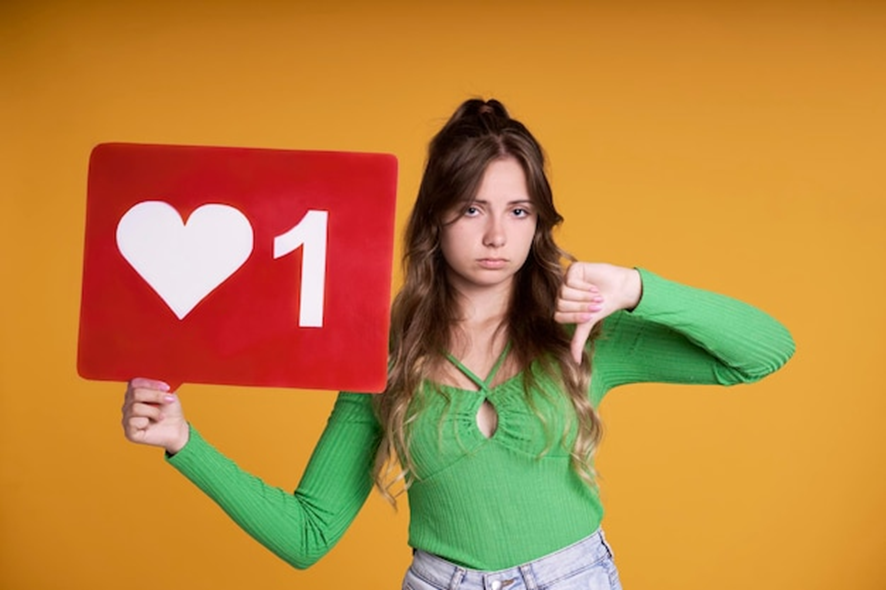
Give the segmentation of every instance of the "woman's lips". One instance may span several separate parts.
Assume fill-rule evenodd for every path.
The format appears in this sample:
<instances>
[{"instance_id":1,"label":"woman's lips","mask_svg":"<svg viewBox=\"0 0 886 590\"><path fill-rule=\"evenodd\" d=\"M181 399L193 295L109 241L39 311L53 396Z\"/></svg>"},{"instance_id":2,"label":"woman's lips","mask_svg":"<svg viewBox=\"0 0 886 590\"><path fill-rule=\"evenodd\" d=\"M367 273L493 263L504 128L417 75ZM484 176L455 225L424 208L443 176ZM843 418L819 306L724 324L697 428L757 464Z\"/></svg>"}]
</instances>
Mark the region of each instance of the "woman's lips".
<instances>
[{"instance_id":1,"label":"woman's lips","mask_svg":"<svg viewBox=\"0 0 886 590\"><path fill-rule=\"evenodd\" d=\"M481 268L493 270L498 269L505 267L507 263L507 259L493 258L485 258L477 260L478 264Z\"/></svg>"}]
</instances>

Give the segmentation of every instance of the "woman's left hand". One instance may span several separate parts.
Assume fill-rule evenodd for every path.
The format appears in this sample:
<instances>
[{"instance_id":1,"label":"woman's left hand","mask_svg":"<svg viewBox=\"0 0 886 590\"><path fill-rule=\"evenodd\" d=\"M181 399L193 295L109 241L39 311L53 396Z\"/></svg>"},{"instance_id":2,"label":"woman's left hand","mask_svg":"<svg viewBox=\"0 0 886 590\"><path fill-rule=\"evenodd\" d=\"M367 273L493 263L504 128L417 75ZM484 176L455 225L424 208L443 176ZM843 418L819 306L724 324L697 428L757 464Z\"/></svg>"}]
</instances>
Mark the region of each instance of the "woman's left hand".
<instances>
[{"instance_id":1,"label":"woman's left hand","mask_svg":"<svg viewBox=\"0 0 886 590\"><path fill-rule=\"evenodd\" d=\"M608 316L621 309L633 309L639 303L642 293L642 283L639 272L635 269L622 267L601 263L575 262L567 270L557 303L554 320L564 324L577 324L571 345L572 355L577 364L581 362L582 352L594 326Z\"/></svg>"}]
</instances>

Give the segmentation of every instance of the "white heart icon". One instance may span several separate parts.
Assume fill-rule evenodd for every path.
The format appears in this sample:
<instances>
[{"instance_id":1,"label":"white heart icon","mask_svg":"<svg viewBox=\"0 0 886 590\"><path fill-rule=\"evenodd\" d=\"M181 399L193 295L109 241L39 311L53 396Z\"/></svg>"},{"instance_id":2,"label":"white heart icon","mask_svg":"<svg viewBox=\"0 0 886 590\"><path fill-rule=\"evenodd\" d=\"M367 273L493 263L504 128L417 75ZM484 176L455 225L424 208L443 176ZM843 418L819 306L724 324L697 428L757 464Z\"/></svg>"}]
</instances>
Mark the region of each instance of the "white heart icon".
<instances>
[{"instance_id":1,"label":"white heart icon","mask_svg":"<svg viewBox=\"0 0 886 590\"><path fill-rule=\"evenodd\" d=\"M116 235L117 247L124 258L164 301L181 321L196 305L237 270L249 257L253 249L253 229L247 218L237 208L220 204L206 204L196 209L185 223L176 209L165 201L144 201L130 208L118 223Z\"/></svg>"}]
</instances>

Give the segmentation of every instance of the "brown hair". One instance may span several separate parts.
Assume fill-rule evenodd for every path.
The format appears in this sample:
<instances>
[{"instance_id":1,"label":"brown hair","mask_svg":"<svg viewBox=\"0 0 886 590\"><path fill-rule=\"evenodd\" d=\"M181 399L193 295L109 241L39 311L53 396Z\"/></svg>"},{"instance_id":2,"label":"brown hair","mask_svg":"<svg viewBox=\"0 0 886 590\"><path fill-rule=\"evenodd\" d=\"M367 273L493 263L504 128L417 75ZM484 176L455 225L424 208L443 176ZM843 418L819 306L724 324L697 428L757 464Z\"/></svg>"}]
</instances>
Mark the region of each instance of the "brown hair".
<instances>
[{"instance_id":1,"label":"brown hair","mask_svg":"<svg viewBox=\"0 0 886 590\"><path fill-rule=\"evenodd\" d=\"M555 244L552 231L563 219L556 209L545 171L545 160L541 146L523 124L511 117L499 101L472 99L463 103L430 143L428 156L418 195L406 229L403 261L405 281L392 306L390 371L385 392L376 398L376 410L384 435L376 456L374 479L381 493L393 502L392 488L402 481L408 486L412 468L407 429L416 409L412 403L416 393L449 346L457 310L455 295L447 279L446 264L439 246L445 215L476 194L486 168L494 160L513 156L522 166L537 216L537 225L529 257L517 275L504 328L517 366L524 369L537 360L544 371L561 381L577 416L578 432L572 448L572 466L589 485L594 485L592 457L601 436L601 422L589 400L590 357L586 352L580 365L576 365L570 354L570 336L553 318L563 275L562 260L572 258ZM531 371L523 372L526 390L534 384ZM393 463L396 456L400 460L401 470Z\"/></svg>"}]
</instances>

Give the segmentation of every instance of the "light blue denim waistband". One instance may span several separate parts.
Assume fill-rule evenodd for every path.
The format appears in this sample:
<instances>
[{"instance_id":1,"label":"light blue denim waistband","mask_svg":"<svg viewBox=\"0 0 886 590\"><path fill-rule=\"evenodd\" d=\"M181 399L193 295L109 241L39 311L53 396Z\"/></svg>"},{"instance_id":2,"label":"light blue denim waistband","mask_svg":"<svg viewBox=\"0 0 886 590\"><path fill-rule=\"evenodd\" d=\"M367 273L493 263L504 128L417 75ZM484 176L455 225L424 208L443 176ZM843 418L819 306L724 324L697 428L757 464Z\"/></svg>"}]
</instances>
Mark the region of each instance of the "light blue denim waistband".
<instances>
[{"instance_id":1,"label":"light blue denim waistband","mask_svg":"<svg viewBox=\"0 0 886 590\"><path fill-rule=\"evenodd\" d=\"M452 590L460 589L465 590L509 590L516 587L532 590L548 587L563 579L595 566L605 560L611 560L612 552L604 537L602 530L598 529L595 533L574 544L525 564L494 572L479 571L461 567L435 555L419 550L415 552L411 569L416 575L437 587Z\"/></svg>"}]
</instances>

